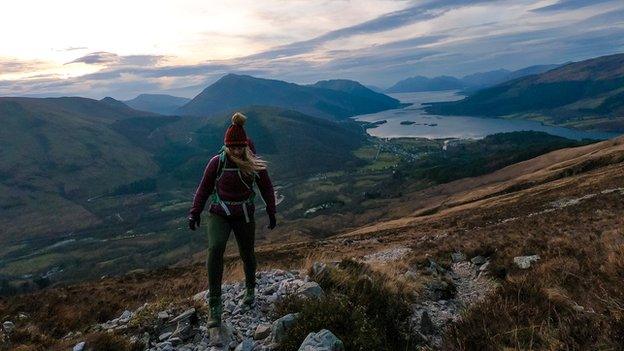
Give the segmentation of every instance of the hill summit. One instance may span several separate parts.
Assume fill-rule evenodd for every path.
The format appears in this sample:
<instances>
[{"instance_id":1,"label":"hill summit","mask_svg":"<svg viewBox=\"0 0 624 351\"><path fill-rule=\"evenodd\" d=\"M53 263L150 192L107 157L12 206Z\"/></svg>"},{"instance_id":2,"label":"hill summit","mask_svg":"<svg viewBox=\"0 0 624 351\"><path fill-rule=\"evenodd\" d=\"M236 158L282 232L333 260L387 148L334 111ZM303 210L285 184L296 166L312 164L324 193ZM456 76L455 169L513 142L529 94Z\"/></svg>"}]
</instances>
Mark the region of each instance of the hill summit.
<instances>
[{"instance_id":1,"label":"hill summit","mask_svg":"<svg viewBox=\"0 0 624 351\"><path fill-rule=\"evenodd\" d=\"M310 86L300 85L279 80L258 78L247 75L227 74L205 89L188 103L176 110L177 114L199 116L212 116L220 113L224 113L252 105L262 105L278 107L294 110L313 116L331 119L341 119L360 114L372 113L402 106L398 100L373 91L356 82L343 80L319 82Z\"/></svg>"}]
</instances>

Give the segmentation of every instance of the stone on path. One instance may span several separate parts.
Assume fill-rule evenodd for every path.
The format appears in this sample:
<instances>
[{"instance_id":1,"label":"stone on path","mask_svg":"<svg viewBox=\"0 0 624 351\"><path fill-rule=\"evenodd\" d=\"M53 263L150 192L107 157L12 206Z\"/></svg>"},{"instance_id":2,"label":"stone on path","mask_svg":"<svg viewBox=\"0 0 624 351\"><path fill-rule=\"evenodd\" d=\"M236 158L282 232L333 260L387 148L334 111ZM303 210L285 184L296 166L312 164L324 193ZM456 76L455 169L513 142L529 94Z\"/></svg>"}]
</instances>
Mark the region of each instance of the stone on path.
<instances>
[{"instance_id":1,"label":"stone on path","mask_svg":"<svg viewBox=\"0 0 624 351\"><path fill-rule=\"evenodd\" d=\"M254 349L255 345L255 343L251 340L247 338L245 338L240 344L239 343L235 349L235 351L251 351Z\"/></svg>"},{"instance_id":2,"label":"stone on path","mask_svg":"<svg viewBox=\"0 0 624 351\"><path fill-rule=\"evenodd\" d=\"M259 325L258 325L254 333L253 338L256 340L258 340L266 338L271 332L271 324L261 324Z\"/></svg>"},{"instance_id":3,"label":"stone on path","mask_svg":"<svg viewBox=\"0 0 624 351\"><path fill-rule=\"evenodd\" d=\"M290 313L278 319L272 324L270 337L272 341L278 343L282 341L286 335L286 331L293 325L295 321L298 316L298 313Z\"/></svg>"},{"instance_id":4,"label":"stone on path","mask_svg":"<svg viewBox=\"0 0 624 351\"><path fill-rule=\"evenodd\" d=\"M310 333L303 342L300 346L299 351L344 351L344 346L341 340L336 337L332 332L326 329L323 329L317 333Z\"/></svg>"},{"instance_id":5,"label":"stone on path","mask_svg":"<svg viewBox=\"0 0 624 351\"><path fill-rule=\"evenodd\" d=\"M323 291L319 284L315 282L307 282L300 287L297 292L298 295L309 298L320 298L323 293Z\"/></svg>"}]
</instances>

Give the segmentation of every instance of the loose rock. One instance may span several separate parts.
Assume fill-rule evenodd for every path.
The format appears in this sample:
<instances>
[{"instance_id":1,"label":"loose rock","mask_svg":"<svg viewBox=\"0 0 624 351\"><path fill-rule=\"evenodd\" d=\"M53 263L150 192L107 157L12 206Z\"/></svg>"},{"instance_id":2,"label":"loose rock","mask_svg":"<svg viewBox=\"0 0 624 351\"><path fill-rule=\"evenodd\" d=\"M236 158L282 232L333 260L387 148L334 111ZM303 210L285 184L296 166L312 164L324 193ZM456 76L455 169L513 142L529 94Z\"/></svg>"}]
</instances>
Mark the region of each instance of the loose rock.
<instances>
[{"instance_id":1,"label":"loose rock","mask_svg":"<svg viewBox=\"0 0 624 351\"><path fill-rule=\"evenodd\" d=\"M3 328L6 333L11 333L15 328L15 324L11 321L5 321L3 324Z\"/></svg>"},{"instance_id":2,"label":"loose rock","mask_svg":"<svg viewBox=\"0 0 624 351\"><path fill-rule=\"evenodd\" d=\"M344 351L344 346L341 340L336 337L332 332L326 329L323 329L317 333L310 333L303 342L300 346L299 351Z\"/></svg>"},{"instance_id":3,"label":"loose rock","mask_svg":"<svg viewBox=\"0 0 624 351\"><path fill-rule=\"evenodd\" d=\"M256 329L253 336L254 339L257 340L263 339L267 337L271 332L271 325L269 324L260 324Z\"/></svg>"},{"instance_id":4,"label":"loose rock","mask_svg":"<svg viewBox=\"0 0 624 351\"><path fill-rule=\"evenodd\" d=\"M472 263L476 265L481 265L483 264L488 260L484 257L479 255L474 257L471 260Z\"/></svg>"},{"instance_id":5,"label":"loose rock","mask_svg":"<svg viewBox=\"0 0 624 351\"><path fill-rule=\"evenodd\" d=\"M297 294L304 297L311 298L318 298L322 296L323 292L323 291L319 284L315 282L307 282L298 289Z\"/></svg>"},{"instance_id":6,"label":"loose rock","mask_svg":"<svg viewBox=\"0 0 624 351\"><path fill-rule=\"evenodd\" d=\"M458 251L451 254L452 261L455 263L463 261L466 259L466 256L462 253Z\"/></svg>"},{"instance_id":7,"label":"loose rock","mask_svg":"<svg viewBox=\"0 0 624 351\"><path fill-rule=\"evenodd\" d=\"M299 313L290 313L276 320L272 325L270 337L272 341L277 343L281 342L284 338L288 329L293 325Z\"/></svg>"},{"instance_id":8,"label":"loose rock","mask_svg":"<svg viewBox=\"0 0 624 351\"><path fill-rule=\"evenodd\" d=\"M530 268L532 262L536 262L540 259L540 255L532 255L528 256L522 256L514 257L514 262L518 267L522 269L526 269Z\"/></svg>"},{"instance_id":9,"label":"loose rock","mask_svg":"<svg viewBox=\"0 0 624 351\"><path fill-rule=\"evenodd\" d=\"M84 350L85 342L83 341L84 342L80 342L73 347L72 351L82 351Z\"/></svg>"}]
</instances>

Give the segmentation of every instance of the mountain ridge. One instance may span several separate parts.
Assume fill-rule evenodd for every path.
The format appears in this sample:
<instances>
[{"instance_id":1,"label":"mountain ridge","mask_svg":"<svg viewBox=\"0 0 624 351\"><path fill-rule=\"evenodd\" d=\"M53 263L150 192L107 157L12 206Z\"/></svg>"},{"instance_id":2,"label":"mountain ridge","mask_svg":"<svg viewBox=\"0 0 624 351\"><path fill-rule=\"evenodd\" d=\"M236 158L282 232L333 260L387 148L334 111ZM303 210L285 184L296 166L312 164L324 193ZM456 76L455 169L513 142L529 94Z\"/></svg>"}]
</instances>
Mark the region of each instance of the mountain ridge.
<instances>
[{"instance_id":1,"label":"mountain ridge","mask_svg":"<svg viewBox=\"0 0 624 351\"><path fill-rule=\"evenodd\" d=\"M329 89L312 86L305 86L274 79L257 78L252 76L229 73L206 88L189 102L176 110L177 115L211 116L220 113L230 112L251 105L257 105L274 106L298 111L312 116L338 120L360 114L378 112L384 110L401 106L398 100L388 97L382 99L378 94L360 85L355 93L344 91L344 89ZM370 91L366 97L361 96L364 89ZM369 96L377 96L373 102L369 101Z\"/></svg>"},{"instance_id":2,"label":"mountain ridge","mask_svg":"<svg viewBox=\"0 0 624 351\"><path fill-rule=\"evenodd\" d=\"M396 83L391 87L385 90L387 92L412 92L429 91L452 90L462 90L465 92L472 92L487 87L495 85L511 80L530 75L541 73L555 68L562 65L550 64L548 65L535 65L512 71L505 69L501 69L470 74L459 78L448 76L438 76L429 78L424 76L418 76L407 78Z\"/></svg>"}]
</instances>

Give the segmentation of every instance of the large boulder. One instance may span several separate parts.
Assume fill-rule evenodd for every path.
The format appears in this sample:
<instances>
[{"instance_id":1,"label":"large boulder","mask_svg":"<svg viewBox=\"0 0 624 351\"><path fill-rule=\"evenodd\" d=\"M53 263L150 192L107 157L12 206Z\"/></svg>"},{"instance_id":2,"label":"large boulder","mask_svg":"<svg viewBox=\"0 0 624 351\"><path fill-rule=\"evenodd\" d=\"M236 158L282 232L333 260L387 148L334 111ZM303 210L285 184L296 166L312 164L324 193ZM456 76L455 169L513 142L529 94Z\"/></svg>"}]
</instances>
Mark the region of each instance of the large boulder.
<instances>
[{"instance_id":1,"label":"large boulder","mask_svg":"<svg viewBox=\"0 0 624 351\"><path fill-rule=\"evenodd\" d=\"M322 296L323 292L323 291L319 284L315 282L307 282L301 286L297 291L297 295L308 298L318 298Z\"/></svg>"},{"instance_id":2,"label":"large boulder","mask_svg":"<svg viewBox=\"0 0 624 351\"><path fill-rule=\"evenodd\" d=\"M280 318L273 322L271 329L271 333L270 335L271 341L275 343L279 343L283 340L286 335L286 331L295 323L297 316L298 318L298 313L290 313Z\"/></svg>"},{"instance_id":3,"label":"large boulder","mask_svg":"<svg viewBox=\"0 0 624 351\"><path fill-rule=\"evenodd\" d=\"M344 345L341 340L336 337L332 332L326 329L323 329L317 333L310 333L299 347L299 351L344 351Z\"/></svg>"}]
</instances>

